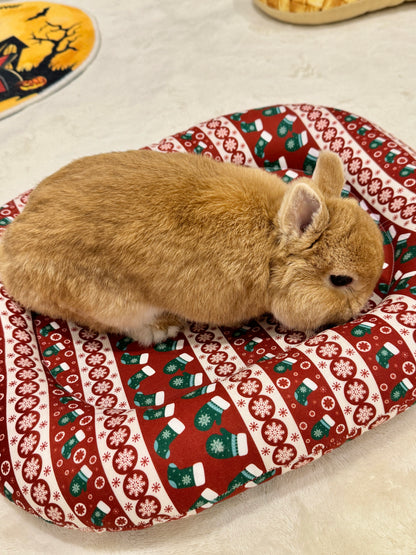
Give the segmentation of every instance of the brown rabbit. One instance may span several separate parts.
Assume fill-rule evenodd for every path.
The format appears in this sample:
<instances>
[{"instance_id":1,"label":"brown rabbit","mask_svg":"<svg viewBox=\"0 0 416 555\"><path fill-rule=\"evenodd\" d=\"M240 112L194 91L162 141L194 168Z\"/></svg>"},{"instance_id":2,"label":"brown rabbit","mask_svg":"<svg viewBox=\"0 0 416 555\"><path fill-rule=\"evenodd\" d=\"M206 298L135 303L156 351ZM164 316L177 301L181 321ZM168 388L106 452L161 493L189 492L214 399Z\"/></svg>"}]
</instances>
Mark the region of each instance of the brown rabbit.
<instances>
[{"instance_id":1,"label":"brown rabbit","mask_svg":"<svg viewBox=\"0 0 416 555\"><path fill-rule=\"evenodd\" d=\"M6 231L0 245L0 274L8 292L26 308L57 318L68 319L97 330L127 334L145 345L176 335L185 320L232 326L270 311L284 326L310 332L324 325L344 322L356 316L371 294L382 269L383 251L381 234L369 215L352 199L339 198L344 179L341 160L333 153L321 151L312 179L300 178L288 185L278 178L261 170L220 163L201 156L178 153L166 154L140 150L98 155L79 159L42 181L30 196L27 206Z\"/></svg>"}]
</instances>

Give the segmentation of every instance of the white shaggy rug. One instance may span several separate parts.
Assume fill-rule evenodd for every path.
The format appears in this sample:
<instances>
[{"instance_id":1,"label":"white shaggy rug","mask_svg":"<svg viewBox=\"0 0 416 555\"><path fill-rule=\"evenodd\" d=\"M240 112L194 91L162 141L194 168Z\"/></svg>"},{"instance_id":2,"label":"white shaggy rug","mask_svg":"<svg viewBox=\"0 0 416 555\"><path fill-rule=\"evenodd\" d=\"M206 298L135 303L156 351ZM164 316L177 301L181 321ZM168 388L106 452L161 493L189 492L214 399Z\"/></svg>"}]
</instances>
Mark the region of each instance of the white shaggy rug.
<instances>
[{"instance_id":1,"label":"white shaggy rug","mask_svg":"<svg viewBox=\"0 0 416 555\"><path fill-rule=\"evenodd\" d=\"M83 74L56 93L1 121L0 204L29 188L70 160L86 154L140 147L216 115L270 104L304 102L340 107L362 115L416 148L416 79L415 2L338 24L315 28L297 27L273 21L254 8L250 0L166 0L158 3L153 0L75 0L71 3L93 13L101 31L101 47L95 60ZM377 554L416 554L416 407L412 409L333 452L317 462L263 484L194 517L135 532L94 534L56 528L26 513L0 497L0 552L5 553L31 553L195 554Z\"/></svg>"}]
</instances>

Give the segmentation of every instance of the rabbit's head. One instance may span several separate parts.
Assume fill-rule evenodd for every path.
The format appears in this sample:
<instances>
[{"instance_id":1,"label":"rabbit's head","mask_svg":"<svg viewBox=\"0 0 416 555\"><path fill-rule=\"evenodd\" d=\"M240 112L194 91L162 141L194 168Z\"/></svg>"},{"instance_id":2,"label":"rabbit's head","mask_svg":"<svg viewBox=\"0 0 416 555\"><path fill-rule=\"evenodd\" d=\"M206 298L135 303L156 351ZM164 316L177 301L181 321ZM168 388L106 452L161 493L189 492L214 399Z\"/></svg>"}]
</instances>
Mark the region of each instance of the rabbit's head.
<instances>
[{"instance_id":1,"label":"rabbit's head","mask_svg":"<svg viewBox=\"0 0 416 555\"><path fill-rule=\"evenodd\" d=\"M359 205L355 199L340 198L340 194L344 183L343 167L339 157L328 151L321 151L312 178L301 178L292 182L284 196L276 221L279 237L271 264L270 303L272 313L285 327L309 332L326 326L343 323L357 316L371 295L381 273L384 259L382 236L375 222Z\"/></svg>"}]
</instances>

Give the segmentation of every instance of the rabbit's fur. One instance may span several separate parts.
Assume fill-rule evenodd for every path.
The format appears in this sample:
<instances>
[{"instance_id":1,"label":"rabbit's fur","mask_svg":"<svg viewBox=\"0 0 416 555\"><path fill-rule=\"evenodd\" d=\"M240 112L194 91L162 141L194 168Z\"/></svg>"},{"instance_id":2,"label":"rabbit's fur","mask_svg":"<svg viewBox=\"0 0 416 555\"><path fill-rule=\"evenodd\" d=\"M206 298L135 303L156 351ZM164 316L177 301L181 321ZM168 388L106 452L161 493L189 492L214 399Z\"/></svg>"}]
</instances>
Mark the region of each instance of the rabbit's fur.
<instances>
[{"instance_id":1,"label":"rabbit's fur","mask_svg":"<svg viewBox=\"0 0 416 555\"><path fill-rule=\"evenodd\" d=\"M185 320L232 326L269 311L286 327L310 332L322 326L344 322L357 316L372 292L382 270L383 250L381 233L371 217L352 199L339 198L344 181L342 164L336 154L321 151L312 179L302 177L289 184L262 170L221 163L193 154L172 153L168 154L139 150L104 154L79 159L42 181L32 193L24 210L8 228L0 244L0 274L8 292L26 308L57 318L68 319L96 330L123 333L146 345L175 335ZM351 276L352 284L334 285L330 276Z\"/></svg>"}]
</instances>

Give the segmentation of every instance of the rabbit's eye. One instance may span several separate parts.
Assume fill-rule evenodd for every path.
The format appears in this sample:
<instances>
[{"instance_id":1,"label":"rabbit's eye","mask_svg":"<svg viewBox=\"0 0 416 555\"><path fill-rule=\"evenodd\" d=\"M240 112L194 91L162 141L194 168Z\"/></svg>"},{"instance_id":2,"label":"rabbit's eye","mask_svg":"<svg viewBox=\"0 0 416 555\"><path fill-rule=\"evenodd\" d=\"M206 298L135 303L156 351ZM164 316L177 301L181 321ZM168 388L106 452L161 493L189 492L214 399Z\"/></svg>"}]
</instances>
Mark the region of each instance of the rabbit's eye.
<instances>
[{"instance_id":1,"label":"rabbit's eye","mask_svg":"<svg viewBox=\"0 0 416 555\"><path fill-rule=\"evenodd\" d=\"M350 284L353 280L353 278L349 276L345 275L330 275L330 280L333 285L337 287L345 286Z\"/></svg>"}]
</instances>

